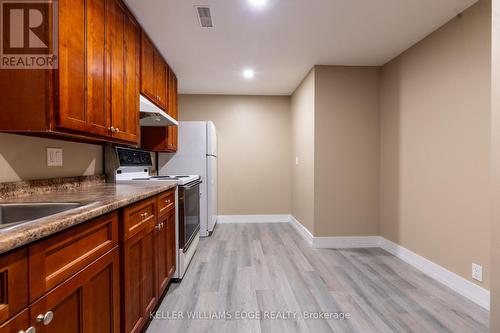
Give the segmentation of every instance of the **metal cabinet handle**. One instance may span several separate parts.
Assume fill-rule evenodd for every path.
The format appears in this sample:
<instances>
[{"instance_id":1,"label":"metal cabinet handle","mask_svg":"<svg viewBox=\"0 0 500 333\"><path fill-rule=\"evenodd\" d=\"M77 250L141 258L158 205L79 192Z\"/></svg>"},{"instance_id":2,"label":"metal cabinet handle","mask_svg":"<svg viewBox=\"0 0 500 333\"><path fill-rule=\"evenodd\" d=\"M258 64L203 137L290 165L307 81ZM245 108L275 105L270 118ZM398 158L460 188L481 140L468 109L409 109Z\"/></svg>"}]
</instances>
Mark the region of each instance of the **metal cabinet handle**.
<instances>
[{"instance_id":1,"label":"metal cabinet handle","mask_svg":"<svg viewBox=\"0 0 500 333\"><path fill-rule=\"evenodd\" d=\"M21 330L17 333L36 333L36 331L35 327L30 327L26 330Z\"/></svg>"},{"instance_id":2,"label":"metal cabinet handle","mask_svg":"<svg viewBox=\"0 0 500 333\"><path fill-rule=\"evenodd\" d=\"M49 311L44 314L40 314L36 317L36 321L40 323L43 323L45 326L50 324L53 319L54 315L52 311Z\"/></svg>"},{"instance_id":3,"label":"metal cabinet handle","mask_svg":"<svg viewBox=\"0 0 500 333\"><path fill-rule=\"evenodd\" d=\"M111 132L113 132L114 134L115 130L115 129L112 125L110 128Z\"/></svg>"},{"instance_id":4,"label":"metal cabinet handle","mask_svg":"<svg viewBox=\"0 0 500 333\"><path fill-rule=\"evenodd\" d=\"M169 199L165 200L166 205L167 204L170 204L172 202L170 201L172 200Z\"/></svg>"},{"instance_id":5,"label":"metal cabinet handle","mask_svg":"<svg viewBox=\"0 0 500 333\"><path fill-rule=\"evenodd\" d=\"M143 219L146 218L147 218L148 214L148 212L143 212L145 213L141 213L140 215Z\"/></svg>"},{"instance_id":6,"label":"metal cabinet handle","mask_svg":"<svg viewBox=\"0 0 500 333\"><path fill-rule=\"evenodd\" d=\"M160 229L160 225L156 225L155 228L157 231L160 231L161 227Z\"/></svg>"},{"instance_id":7,"label":"metal cabinet handle","mask_svg":"<svg viewBox=\"0 0 500 333\"><path fill-rule=\"evenodd\" d=\"M120 131L120 130L121 129L117 128L115 129L118 134Z\"/></svg>"}]
</instances>

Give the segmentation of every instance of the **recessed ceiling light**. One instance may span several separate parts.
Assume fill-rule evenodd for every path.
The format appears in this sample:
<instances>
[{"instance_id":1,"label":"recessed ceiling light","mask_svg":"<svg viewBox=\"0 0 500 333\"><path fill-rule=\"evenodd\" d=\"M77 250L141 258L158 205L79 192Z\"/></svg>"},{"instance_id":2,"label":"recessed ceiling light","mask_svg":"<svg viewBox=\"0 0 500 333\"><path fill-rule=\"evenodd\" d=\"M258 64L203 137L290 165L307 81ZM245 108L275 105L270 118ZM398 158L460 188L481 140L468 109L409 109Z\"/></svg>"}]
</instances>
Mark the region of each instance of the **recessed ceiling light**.
<instances>
[{"instance_id":1,"label":"recessed ceiling light","mask_svg":"<svg viewBox=\"0 0 500 333\"><path fill-rule=\"evenodd\" d=\"M242 73L244 78L248 79L252 79L253 78L255 74L254 70L250 69L246 69L242 71L244 72Z\"/></svg>"},{"instance_id":2,"label":"recessed ceiling light","mask_svg":"<svg viewBox=\"0 0 500 333\"><path fill-rule=\"evenodd\" d=\"M255 8L263 8L268 2L268 0L247 0L250 5Z\"/></svg>"}]
</instances>

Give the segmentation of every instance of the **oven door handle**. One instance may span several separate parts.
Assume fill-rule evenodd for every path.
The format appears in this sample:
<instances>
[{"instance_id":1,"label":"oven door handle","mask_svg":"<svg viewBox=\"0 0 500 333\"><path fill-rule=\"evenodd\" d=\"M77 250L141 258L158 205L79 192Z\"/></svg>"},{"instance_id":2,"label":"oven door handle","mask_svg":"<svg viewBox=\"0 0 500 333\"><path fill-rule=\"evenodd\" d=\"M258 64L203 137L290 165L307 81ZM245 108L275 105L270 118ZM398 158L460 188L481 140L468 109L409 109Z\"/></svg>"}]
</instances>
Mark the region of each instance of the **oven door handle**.
<instances>
[{"instance_id":1,"label":"oven door handle","mask_svg":"<svg viewBox=\"0 0 500 333\"><path fill-rule=\"evenodd\" d=\"M187 185L182 185L181 187L185 190L189 190L195 187L196 186L200 185L203 182L200 180L198 181L197 181L193 183L191 183Z\"/></svg>"}]
</instances>

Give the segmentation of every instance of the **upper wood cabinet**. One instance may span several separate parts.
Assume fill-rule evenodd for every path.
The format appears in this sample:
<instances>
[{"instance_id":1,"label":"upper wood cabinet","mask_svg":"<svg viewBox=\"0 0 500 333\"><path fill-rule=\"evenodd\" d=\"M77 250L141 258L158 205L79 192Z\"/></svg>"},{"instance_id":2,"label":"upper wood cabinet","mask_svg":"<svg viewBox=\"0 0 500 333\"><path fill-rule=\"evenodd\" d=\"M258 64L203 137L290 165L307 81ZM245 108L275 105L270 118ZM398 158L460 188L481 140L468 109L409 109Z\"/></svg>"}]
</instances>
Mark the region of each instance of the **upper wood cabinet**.
<instances>
[{"instance_id":1,"label":"upper wood cabinet","mask_svg":"<svg viewBox=\"0 0 500 333\"><path fill-rule=\"evenodd\" d=\"M146 150L157 152L176 152L178 145L178 126L169 126L167 127L143 127L141 133L141 147ZM167 108L167 113L175 119L178 119L177 88L178 84L176 75L168 66L166 72Z\"/></svg>"},{"instance_id":2,"label":"upper wood cabinet","mask_svg":"<svg viewBox=\"0 0 500 333\"><path fill-rule=\"evenodd\" d=\"M168 87L169 85L168 94L168 114L172 116L173 118L177 120L178 118L178 81L177 77L170 67L168 69L168 83L169 81Z\"/></svg>"},{"instance_id":3,"label":"upper wood cabinet","mask_svg":"<svg viewBox=\"0 0 500 333\"><path fill-rule=\"evenodd\" d=\"M167 106L167 93L166 89L167 81L167 66L165 61L160 54L144 31L141 33L141 93L147 97L153 102L158 105L161 109L166 110Z\"/></svg>"},{"instance_id":4,"label":"upper wood cabinet","mask_svg":"<svg viewBox=\"0 0 500 333\"><path fill-rule=\"evenodd\" d=\"M55 111L57 116L55 125L56 129L70 130L102 136L108 136L110 125L109 112L106 106L106 86L107 82L106 59L106 3L102 0L92 0L88 1L80 0L61 0L59 4L59 66L56 96L58 95L58 107Z\"/></svg>"},{"instance_id":5,"label":"upper wood cabinet","mask_svg":"<svg viewBox=\"0 0 500 333\"><path fill-rule=\"evenodd\" d=\"M143 31L141 34L141 93L150 98L151 100L156 101L155 83L154 64L154 59L155 49L153 44L147 35Z\"/></svg>"},{"instance_id":6,"label":"upper wood cabinet","mask_svg":"<svg viewBox=\"0 0 500 333\"><path fill-rule=\"evenodd\" d=\"M161 108L165 109L167 108L166 87L167 74L166 70L167 66L165 62L158 51L155 51L154 56L154 61L155 87L157 103Z\"/></svg>"},{"instance_id":7,"label":"upper wood cabinet","mask_svg":"<svg viewBox=\"0 0 500 333\"><path fill-rule=\"evenodd\" d=\"M25 132L33 134L62 136L91 141L105 141L138 144L139 134L139 60L140 30L132 15L120 0L59 0L58 5L58 68L51 70L0 69L0 87L3 96L9 97L0 99L0 131Z\"/></svg>"},{"instance_id":8,"label":"upper wood cabinet","mask_svg":"<svg viewBox=\"0 0 500 333\"><path fill-rule=\"evenodd\" d=\"M109 37L111 89L110 94L111 132L113 137L121 140L133 142L138 142L139 138L139 119L140 69L140 28L137 23L120 1L110 0L109 21Z\"/></svg>"}]
</instances>

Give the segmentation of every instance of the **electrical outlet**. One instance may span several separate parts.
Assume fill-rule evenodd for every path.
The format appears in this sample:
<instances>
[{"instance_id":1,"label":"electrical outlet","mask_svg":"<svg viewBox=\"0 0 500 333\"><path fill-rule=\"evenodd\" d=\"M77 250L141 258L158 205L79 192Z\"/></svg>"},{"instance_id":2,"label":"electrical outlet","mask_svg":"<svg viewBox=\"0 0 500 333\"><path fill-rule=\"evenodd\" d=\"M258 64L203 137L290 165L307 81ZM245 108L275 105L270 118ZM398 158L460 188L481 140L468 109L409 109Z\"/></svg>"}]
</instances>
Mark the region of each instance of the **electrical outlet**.
<instances>
[{"instance_id":1,"label":"electrical outlet","mask_svg":"<svg viewBox=\"0 0 500 333\"><path fill-rule=\"evenodd\" d=\"M47 148L47 166L51 167L58 166L63 166L63 149L61 148Z\"/></svg>"},{"instance_id":2,"label":"electrical outlet","mask_svg":"<svg viewBox=\"0 0 500 333\"><path fill-rule=\"evenodd\" d=\"M482 282L483 280L483 267L477 264L473 263L472 266L472 278L478 281Z\"/></svg>"},{"instance_id":3,"label":"electrical outlet","mask_svg":"<svg viewBox=\"0 0 500 333\"><path fill-rule=\"evenodd\" d=\"M300 162L299 157L296 157L295 160L295 164L298 165L299 165Z\"/></svg>"}]
</instances>

